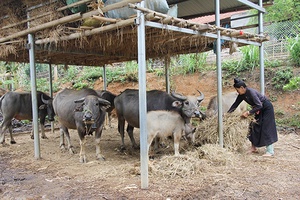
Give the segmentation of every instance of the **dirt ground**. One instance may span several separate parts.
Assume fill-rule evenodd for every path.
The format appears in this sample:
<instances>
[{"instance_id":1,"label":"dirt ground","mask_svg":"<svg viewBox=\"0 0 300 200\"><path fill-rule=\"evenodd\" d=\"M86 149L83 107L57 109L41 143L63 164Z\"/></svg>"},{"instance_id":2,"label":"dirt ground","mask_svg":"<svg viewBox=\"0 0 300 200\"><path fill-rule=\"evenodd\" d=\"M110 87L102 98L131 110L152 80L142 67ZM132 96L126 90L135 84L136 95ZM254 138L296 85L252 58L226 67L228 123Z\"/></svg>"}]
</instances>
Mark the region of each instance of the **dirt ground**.
<instances>
[{"instance_id":1,"label":"dirt ground","mask_svg":"<svg viewBox=\"0 0 300 200\"><path fill-rule=\"evenodd\" d=\"M267 158L261 156L264 152L264 148L260 148L258 154L248 154L246 149L242 152L233 152L216 146L205 151L206 157L190 158L194 153L182 148L180 150L183 155L179 157L174 157L173 147L168 148L149 163L149 189L141 189L141 177L139 173L140 159L139 150L130 149L130 142L128 136L125 137L127 148L126 152L120 152L121 139L117 130L117 120L113 117L112 128L106 127L102 134L101 143L102 154L106 157L105 161L95 161L95 149L93 137L89 136L87 149L88 163L83 164L79 162L79 139L75 130L71 130L71 139L76 152L73 156L65 150L59 149L59 132L57 128L54 133L47 132L48 139L41 141L41 159L35 160L34 155L34 143L28 132L14 133L17 144L0 146L0 199L125 199L238 199L300 199L300 130L288 127L278 127L279 140L275 145L275 157ZM197 95L196 89L200 90L206 95L202 106L207 106L210 97L216 94L216 76L214 72L205 74L196 74L189 76L172 77L171 84L177 92L192 95ZM274 104L275 109L283 110L287 113L292 114L299 112L299 91L283 95L270 91L270 95L276 95L277 100ZM147 89L164 89L164 79L148 74L147 83ZM137 83L128 83L126 84L110 84L107 89L116 94L127 88L138 88ZM223 91L232 91L232 83L224 83ZM247 84L255 89L259 86L257 82L253 81ZM160 167L167 162L170 162L168 166L173 171ZM102 84L100 80L94 89L102 89ZM139 130L135 129L135 138L139 141ZM173 168L180 162L181 167ZM9 144L9 136L5 137Z\"/></svg>"}]
</instances>

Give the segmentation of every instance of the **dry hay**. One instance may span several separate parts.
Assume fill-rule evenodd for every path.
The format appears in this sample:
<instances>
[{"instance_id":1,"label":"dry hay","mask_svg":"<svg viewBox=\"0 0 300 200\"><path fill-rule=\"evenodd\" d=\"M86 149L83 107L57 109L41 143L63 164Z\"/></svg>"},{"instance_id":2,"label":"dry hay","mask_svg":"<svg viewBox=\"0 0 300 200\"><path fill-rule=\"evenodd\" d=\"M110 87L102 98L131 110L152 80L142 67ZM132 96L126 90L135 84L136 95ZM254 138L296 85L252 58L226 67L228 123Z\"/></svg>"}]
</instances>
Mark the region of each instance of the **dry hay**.
<instances>
[{"instance_id":1,"label":"dry hay","mask_svg":"<svg viewBox=\"0 0 300 200\"><path fill-rule=\"evenodd\" d=\"M228 166L226 165L232 166L236 158L233 153L215 144L207 144L199 147L192 151L188 151L184 154L179 156L169 155L164 156L157 160L150 161L149 166L149 172L150 176L162 177L166 179L176 177L187 178L204 173L212 172L217 169L218 166Z\"/></svg>"},{"instance_id":2,"label":"dry hay","mask_svg":"<svg viewBox=\"0 0 300 200\"><path fill-rule=\"evenodd\" d=\"M232 114L228 114L223 117L224 139L224 149L218 143L219 136L218 135L218 128L217 117L210 118L200 123L197 128L196 137L196 147L183 142L180 143L181 153L185 153L178 156L174 156L174 148L167 148L169 147L173 147L173 140L165 140L167 147L160 152L165 156L161 157L149 162L149 172L150 176L161 177L165 179L175 177L187 178L204 173L211 172L217 172L218 167L225 166L232 167L239 157L237 156L239 152L243 152L248 144L247 139L248 130L250 121L254 119L251 117L245 118ZM140 174L139 163L129 170L130 174Z\"/></svg>"},{"instance_id":3,"label":"dry hay","mask_svg":"<svg viewBox=\"0 0 300 200\"><path fill-rule=\"evenodd\" d=\"M241 152L244 151L249 131L249 124L253 119L253 117L241 118L240 115L236 115L232 113L233 114L227 114L223 116L223 135L224 147L229 150ZM217 144L219 141L218 124L218 120L217 115L213 117L208 119L204 121L200 122L196 132L196 145L200 146L204 144Z\"/></svg>"}]
</instances>

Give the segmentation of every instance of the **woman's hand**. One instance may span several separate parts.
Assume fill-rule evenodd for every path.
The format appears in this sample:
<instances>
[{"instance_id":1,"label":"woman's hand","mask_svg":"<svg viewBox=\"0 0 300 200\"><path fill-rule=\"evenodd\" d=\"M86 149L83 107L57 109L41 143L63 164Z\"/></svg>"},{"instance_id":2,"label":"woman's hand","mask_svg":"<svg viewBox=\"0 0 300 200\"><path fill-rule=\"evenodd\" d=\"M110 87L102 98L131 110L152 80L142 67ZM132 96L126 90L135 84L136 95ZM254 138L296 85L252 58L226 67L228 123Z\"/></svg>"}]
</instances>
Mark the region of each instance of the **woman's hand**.
<instances>
[{"instance_id":1,"label":"woman's hand","mask_svg":"<svg viewBox=\"0 0 300 200\"><path fill-rule=\"evenodd\" d=\"M242 116L243 117L247 118L250 114L249 111L247 111L243 113Z\"/></svg>"}]
</instances>

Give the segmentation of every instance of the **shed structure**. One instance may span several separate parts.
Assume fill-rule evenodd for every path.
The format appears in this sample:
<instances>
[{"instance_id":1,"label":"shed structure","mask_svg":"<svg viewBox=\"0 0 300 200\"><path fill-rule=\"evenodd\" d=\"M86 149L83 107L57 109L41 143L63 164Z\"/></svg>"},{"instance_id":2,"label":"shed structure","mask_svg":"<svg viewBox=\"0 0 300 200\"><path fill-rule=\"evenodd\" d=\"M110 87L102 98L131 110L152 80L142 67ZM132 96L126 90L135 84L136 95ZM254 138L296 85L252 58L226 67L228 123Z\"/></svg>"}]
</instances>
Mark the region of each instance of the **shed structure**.
<instances>
[{"instance_id":1,"label":"shed structure","mask_svg":"<svg viewBox=\"0 0 300 200\"><path fill-rule=\"evenodd\" d=\"M216 41L216 51L218 82L219 124L219 132L222 132L222 107L221 98L222 94L220 53L221 49L221 39L226 41L224 46L229 45L229 42L234 42L240 46L252 44L260 47L261 78L263 78L263 64L262 43L269 39L262 32L262 15L265 11L262 4L270 1L262 0L217 0L167 0L169 6L177 4L177 16L173 16L145 8L142 0L123 0L106 6L101 0L79 0L75 1L51 0L0 0L0 60L10 62L23 62L31 64L31 74L34 79L32 83L32 92L36 90L35 81L35 62L42 63L70 65L97 66L118 62L133 60L138 60L139 66L139 95L141 150L141 176L143 189L148 188L148 159L146 153L147 144L146 115L146 79L145 60L151 58L169 57L174 55L210 51ZM254 8L258 10L259 26L259 34L253 34L226 27L221 27L219 13L248 8ZM106 18L104 13L124 7L137 10L137 14L126 18ZM187 19L216 13L216 25L195 23ZM39 147L37 121L37 108L33 95L33 120L34 124L36 157L39 158ZM224 141L220 137L220 145Z\"/></svg>"},{"instance_id":2,"label":"shed structure","mask_svg":"<svg viewBox=\"0 0 300 200\"><path fill-rule=\"evenodd\" d=\"M103 16L106 12L123 7L127 7L129 3L135 4L141 0L125 0L118 3L105 6L98 1L88 0L81 0L76 3L67 5L61 0L2 0L0 3L0 60L15 62L29 62L28 47L28 34L33 32L35 39L35 59L37 63L44 63L91 66L99 66L112 63L133 60L137 60L137 36L136 15L126 19L109 19ZM221 36L227 37L227 39L236 40L240 46L247 44L260 43L267 40L266 36L259 34L251 34L245 33L241 35L239 30L220 27L213 25L196 23L188 20L189 18L213 13L215 9L213 1L202 1L192 0L188 1L178 0L168 0L170 7L175 4L178 6L178 17L173 17L147 9L142 9L146 16L146 33L145 37L147 58L158 58L180 54L205 52L212 49L212 45L216 38L217 31L221 30ZM245 5L239 1L223 0L221 3L221 11L245 9ZM86 12L82 12L72 13L69 9L79 4L88 6Z\"/></svg>"}]
</instances>

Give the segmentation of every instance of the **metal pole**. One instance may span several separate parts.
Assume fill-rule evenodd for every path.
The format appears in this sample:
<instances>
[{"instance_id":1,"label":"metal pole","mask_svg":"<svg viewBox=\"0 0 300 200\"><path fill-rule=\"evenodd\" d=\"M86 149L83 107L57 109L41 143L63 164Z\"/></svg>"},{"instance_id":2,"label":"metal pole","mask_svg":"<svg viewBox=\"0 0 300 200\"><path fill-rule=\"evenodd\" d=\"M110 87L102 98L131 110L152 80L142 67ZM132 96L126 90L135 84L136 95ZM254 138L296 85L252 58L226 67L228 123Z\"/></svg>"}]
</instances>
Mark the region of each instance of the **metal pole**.
<instances>
[{"instance_id":1,"label":"metal pole","mask_svg":"<svg viewBox=\"0 0 300 200\"><path fill-rule=\"evenodd\" d=\"M50 62L49 64L49 94L52 99L53 97L53 87L52 78L53 80L52 71L52 66ZM51 133L54 133L54 121L51 121Z\"/></svg>"},{"instance_id":2,"label":"metal pole","mask_svg":"<svg viewBox=\"0 0 300 200\"><path fill-rule=\"evenodd\" d=\"M107 86L106 73L106 67L104 64L103 69L103 90L107 90Z\"/></svg>"},{"instance_id":3,"label":"metal pole","mask_svg":"<svg viewBox=\"0 0 300 200\"><path fill-rule=\"evenodd\" d=\"M144 13L138 10L137 13L137 20L136 22L138 26L137 32L138 32L138 51L139 83L139 113L140 119L139 117L140 127L140 149L141 169L141 189L148 189L148 160L147 137L147 112L146 85L146 63L145 40L145 20ZM144 1L141 1L140 6L144 8Z\"/></svg>"},{"instance_id":4,"label":"metal pole","mask_svg":"<svg viewBox=\"0 0 300 200\"><path fill-rule=\"evenodd\" d=\"M170 87L169 72L170 62L170 58L171 57L167 56L165 58L165 75L166 87L166 91L169 95L170 93Z\"/></svg>"},{"instance_id":5,"label":"metal pole","mask_svg":"<svg viewBox=\"0 0 300 200\"><path fill-rule=\"evenodd\" d=\"M221 38L220 31L221 30L217 30L216 53L217 74L217 90L218 110L218 124L219 140L219 144L222 148L224 146L223 141L223 125L222 106L222 77L221 58L221 41L220 36ZM216 26L219 27L220 27L220 4L219 0L215 0L215 16Z\"/></svg>"},{"instance_id":6,"label":"metal pole","mask_svg":"<svg viewBox=\"0 0 300 200\"><path fill-rule=\"evenodd\" d=\"M259 45L259 54L260 72L260 89L262 94L264 95L265 93L265 89L264 72L264 45L262 42L260 47ZM259 25L259 34L262 35L263 35L263 12L258 11L259 13L258 21ZM259 6L262 7L263 7L263 0L259 0Z\"/></svg>"},{"instance_id":7,"label":"metal pole","mask_svg":"<svg viewBox=\"0 0 300 200\"><path fill-rule=\"evenodd\" d=\"M34 145L35 157L36 159L40 159L41 158L40 151L40 143L38 121L38 117L37 98L36 79L35 59L35 45L34 40L35 42L34 35L32 34L28 34L28 41L29 55L30 67L31 87L32 106L33 122L32 120L33 125L34 137ZM29 22L28 24L28 29L29 27ZM27 16L28 16L29 19L29 13Z\"/></svg>"}]
</instances>

